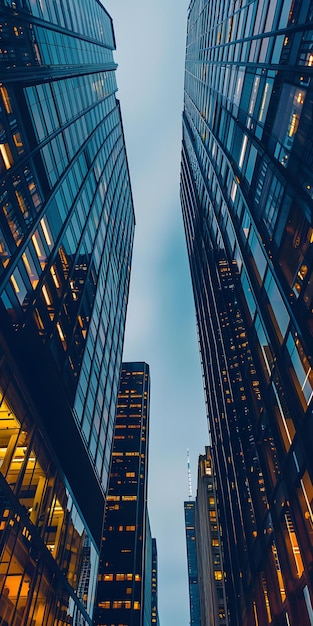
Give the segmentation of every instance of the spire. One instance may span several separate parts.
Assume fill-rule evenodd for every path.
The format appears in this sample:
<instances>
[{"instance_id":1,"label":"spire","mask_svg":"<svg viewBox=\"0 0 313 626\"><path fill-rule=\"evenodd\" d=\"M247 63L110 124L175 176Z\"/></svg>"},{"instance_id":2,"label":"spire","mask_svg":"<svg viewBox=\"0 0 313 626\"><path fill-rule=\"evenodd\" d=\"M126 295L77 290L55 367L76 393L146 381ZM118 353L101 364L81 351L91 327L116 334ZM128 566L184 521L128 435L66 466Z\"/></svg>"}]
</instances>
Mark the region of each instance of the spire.
<instances>
[{"instance_id":1,"label":"spire","mask_svg":"<svg viewBox=\"0 0 313 626\"><path fill-rule=\"evenodd\" d=\"M189 500L193 499L192 498L192 490L191 473L190 464L189 449L187 449L187 462L188 476L189 494Z\"/></svg>"}]
</instances>

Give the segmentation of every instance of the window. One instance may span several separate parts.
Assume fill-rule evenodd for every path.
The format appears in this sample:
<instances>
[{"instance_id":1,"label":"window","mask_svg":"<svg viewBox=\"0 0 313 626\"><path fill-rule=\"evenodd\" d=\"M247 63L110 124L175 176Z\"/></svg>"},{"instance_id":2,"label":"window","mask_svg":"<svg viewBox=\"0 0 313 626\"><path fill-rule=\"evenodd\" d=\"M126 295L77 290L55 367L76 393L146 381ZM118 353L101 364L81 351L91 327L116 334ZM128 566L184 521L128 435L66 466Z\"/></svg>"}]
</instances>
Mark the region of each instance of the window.
<instances>
[{"instance_id":1,"label":"window","mask_svg":"<svg viewBox=\"0 0 313 626\"><path fill-rule=\"evenodd\" d=\"M12 109L10 100L8 92L6 88L2 86L0 87L0 91L4 104L7 115L12 113Z\"/></svg>"},{"instance_id":2,"label":"window","mask_svg":"<svg viewBox=\"0 0 313 626\"><path fill-rule=\"evenodd\" d=\"M289 315L288 313L280 292L273 277L272 273L268 270L266 277L264 285L267 294L268 300L268 308L270 312L273 325L277 335L280 342L282 342L286 332L289 322Z\"/></svg>"},{"instance_id":3,"label":"window","mask_svg":"<svg viewBox=\"0 0 313 626\"><path fill-rule=\"evenodd\" d=\"M34 290L38 283L39 278L35 266L33 259L28 249L26 249L22 256L23 261L28 275L33 288L34 288Z\"/></svg>"},{"instance_id":4,"label":"window","mask_svg":"<svg viewBox=\"0 0 313 626\"><path fill-rule=\"evenodd\" d=\"M6 170L10 169L13 164L13 160L11 152L8 144L1 144L0 142L0 153L2 157L4 165Z\"/></svg>"},{"instance_id":5,"label":"window","mask_svg":"<svg viewBox=\"0 0 313 626\"><path fill-rule=\"evenodd\" d=\"M50 250L53 246L53 240L51 232L46 217L43 217L40 222L45 239L47 244Z\"/></svg>"},{"instance_id":6,"label":"window","mask_svg":"<svg viewBox=\"0 0 313 626\"><path fill-rule=\"evenodd\" d=\"M110 608L110 601L101 601L103 602L99 602L98 606L99 608L108 609Z\"/></svg>"},{"instance_id":7,"label":"window","mask_svg":"<svg viewBox=\"0 0 313 626\"><path fill-rule=\"evenodd\" d=\"M32 237L32 241L39 261L42 269L45 267L47 258L46 256L44 247L40 236L38 230L37 230Z\"/></svg>"},{"instance_id":8,"label":"window","mask_svg":"<svg viewBox=\"0 0 313 626\"><path fill-rule=\"evenodd\" d=\"M313 393L313 372L306 354L305 353L302 345L298 337L294 337L290 332L286 344L290 357L290 370L295 387L304 409L305 409L312 399Z\"/></svg>"},{"instance_id":9,"label":"window","mask_svg":"<svg viewBox=\"0 0 313 626\"><path fill-rule=\"evenodd\" d=\"M14 273L11 276L11 281L12 285L20 303L20 304L24 304L23 303L27 294L27 290L21 275L18 269L16 269Z\"/></svg>"}]
</instances>

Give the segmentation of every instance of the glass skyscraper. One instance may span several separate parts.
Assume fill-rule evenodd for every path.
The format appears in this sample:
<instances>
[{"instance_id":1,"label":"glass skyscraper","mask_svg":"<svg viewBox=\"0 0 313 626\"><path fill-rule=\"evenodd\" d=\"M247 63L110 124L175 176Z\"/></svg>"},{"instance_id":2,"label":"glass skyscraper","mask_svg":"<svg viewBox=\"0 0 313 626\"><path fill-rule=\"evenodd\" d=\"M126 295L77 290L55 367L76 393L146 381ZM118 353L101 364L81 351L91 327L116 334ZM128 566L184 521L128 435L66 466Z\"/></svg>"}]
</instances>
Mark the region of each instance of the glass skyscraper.
<instances>
[{"instance_id":1,"label":"glass skyscraper","mask_svg":"<svg viewBox=\"0 0 313 626\"><path fill-rule=\"evenodd\" d=\"M313 626L312 556L313 538L313 373L312 369L313 249L313 119L312 115L313 79L313 2L297 0L192 0L188 10L181 180L181 197L194 294L207 404L208 417L219 496L219 511L224 547L224 571L231 626L258 626L266 624Z\"/></svg>"},{"instance_id":2,"label":"glass skyscraper","mask_svg":"<svg viewBox=\"0 0 313 626\"><path fill-rule=\"evenodd\" d=\"M113 58L115 44L111 18L98 0L0 0L0 362L0 615L5 625L91 624L115 415L128 294L134 226L134 215L119 103L116 97L115 64Z\"/></svg>"},{"instance_id":3,"label":"glass skyscraper","mask_svg":"<svg viewBox=\"0 0 313 626\"><path fill-rule=\"evenodd\" d=\"M197 547L197 540L195 530L195 501L190 499L184 502L185 529L186 537L187 558L188 572L189 601L190 613L190 626L201 626L200 615L199 581L198 574Z\"/></svg>"},{"instance_id":4,"label":"glass skyscraper","mask_svg":"<svg viewBox=\"0 0 313 626\"><path fill-rule=\"evenodd\" d=\"M126 626L146 626L152 623L152 541L147 508L149 421L150 393L150 383L149 366L142 362L122 363L115 427L112 460L98 579L98 588L94 618L94 626L110 626L114 624L122 624Z\"/></svg>"}]
</instances>

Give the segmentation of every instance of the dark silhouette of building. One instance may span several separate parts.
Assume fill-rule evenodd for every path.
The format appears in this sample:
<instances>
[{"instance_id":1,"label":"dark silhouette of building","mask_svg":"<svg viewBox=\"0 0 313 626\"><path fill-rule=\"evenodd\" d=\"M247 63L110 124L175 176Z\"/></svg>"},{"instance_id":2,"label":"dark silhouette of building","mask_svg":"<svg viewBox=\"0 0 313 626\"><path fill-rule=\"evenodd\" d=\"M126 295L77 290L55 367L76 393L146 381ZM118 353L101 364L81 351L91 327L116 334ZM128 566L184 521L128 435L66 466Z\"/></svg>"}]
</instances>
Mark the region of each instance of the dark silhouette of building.
<instances>
[{"instance_id":1,"label":"dark silhouette of building","mask_svg":"<svg viewBox=\"0 0 313 626\"><path fill-rule=\"evenodd\" d=\"M313 625L312 557L313 537L313 417L312 324L313 294L313 176L312 172L313 138L312 100L313 96L312 3L297 1L228 2L191 0L188 13L181 181L181 198L194 293L209 424L218 490L220 523L223 530L224 572L231 626L257 626L274 623L280 626Z\"/></svg>"},{"instance_id":2,"label":"dark silhouette of building","mask_svg":"<svg viewBox=\"0 0 313 626\"><path fill-rule=\"evenodd\" d=\"M0 363L0 623L11 625L91 624L102 531L128 295L134 224L134 216L119 104L116 98L115 65L113 58L115 44L111 19L98 0L84 0L74 3L70 0L1 0L0 8Z\"/></svg>"},{"instance_id":3,"label":"dark silhouette of building","mask_svg":"<svg viewBox=\"0 0 313 626\"><path fill-rule=\"evenodd\" d=\"M150 387L149 366L142 362L123 363L121 372L114 437L113 452L101 553L94 624L98 626L105 624L122 624L129 626L151 626L152 616L152 541L147 508L149 419Z\"/></svg>"}]
</instances>

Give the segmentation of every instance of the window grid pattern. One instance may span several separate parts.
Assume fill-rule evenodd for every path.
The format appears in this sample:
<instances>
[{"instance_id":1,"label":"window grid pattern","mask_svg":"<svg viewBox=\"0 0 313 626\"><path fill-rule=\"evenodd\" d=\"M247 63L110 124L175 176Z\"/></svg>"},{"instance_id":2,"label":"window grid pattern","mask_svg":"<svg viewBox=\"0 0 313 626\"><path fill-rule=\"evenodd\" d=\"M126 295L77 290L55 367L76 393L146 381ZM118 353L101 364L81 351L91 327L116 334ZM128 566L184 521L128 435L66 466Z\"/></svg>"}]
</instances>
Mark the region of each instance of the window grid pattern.
<instances>
[{"instance_id":1,"label":"window grid pattern","mask_svg":"<svg viewBox=\"0 0 313 626\"><path fill-rule=\"evenodd\" d=\"M313 475L309 445L299 434L308 427L313 398L312 345L312 290L313 262L311 156L312 123L308 104L312 94L312 62L310 50L312 3L289 2L201 2L194 0L189 5L187 29L181 184L181 197L197 314L210 426L218 477L225 490L226 509L221 507L222 524L228 534L225 567L239 572L235 594L244 597L241 580L251 578L250 561L257 550L262 551L262 527L266 525L266 511L274 506L273 488L282 489L281 501L287 503L293 496L282 477L282 467L290 476L294 470L300 479L306 466ZM310 510L312 505L308 489L305 496L299 489L303 518L295 524L293 540L301 555L311 546ZM294 556L279 521L275 526L283 541L280 555L280 542L275 542L283 576L283 563L294 569ZM269 614L262 595L258 593L255 579L256 604L249 606L247 623L256 624ZM287 591L276 581L276 597L288 604ZM271 617L281 612L279 602L271 599ZM298 585L297 606L303 607L303 592ZM238 624L242 624L242 614L238 608ZM309 558L302 570L309 572ZM241 548L234 550L233 544L242 542ZM303 463L300 470L299 454Z\"/></svg>"}]
</instances>

